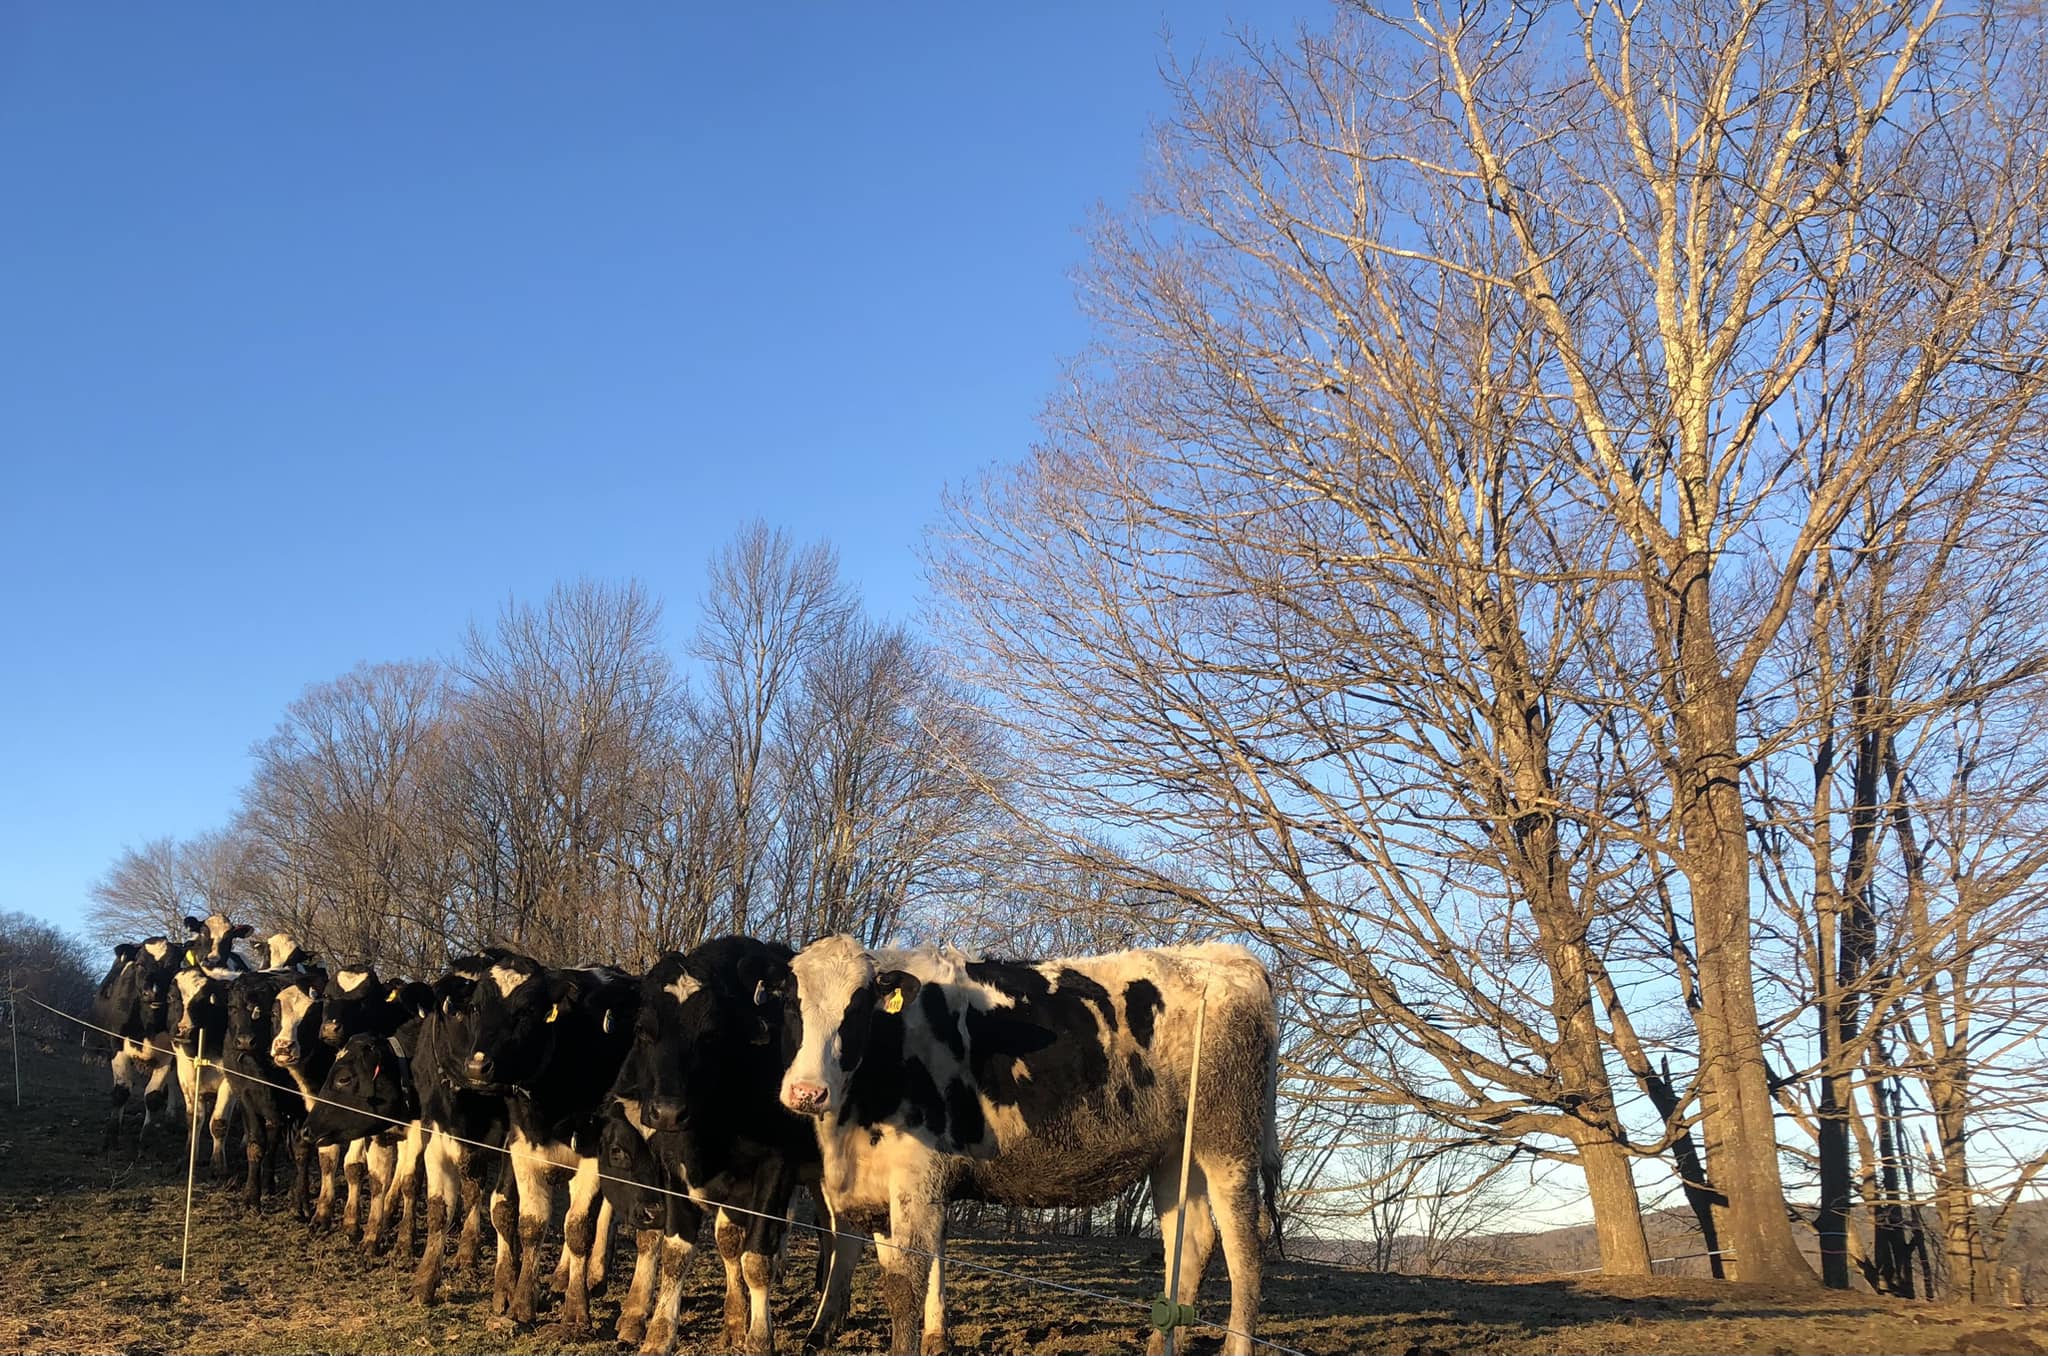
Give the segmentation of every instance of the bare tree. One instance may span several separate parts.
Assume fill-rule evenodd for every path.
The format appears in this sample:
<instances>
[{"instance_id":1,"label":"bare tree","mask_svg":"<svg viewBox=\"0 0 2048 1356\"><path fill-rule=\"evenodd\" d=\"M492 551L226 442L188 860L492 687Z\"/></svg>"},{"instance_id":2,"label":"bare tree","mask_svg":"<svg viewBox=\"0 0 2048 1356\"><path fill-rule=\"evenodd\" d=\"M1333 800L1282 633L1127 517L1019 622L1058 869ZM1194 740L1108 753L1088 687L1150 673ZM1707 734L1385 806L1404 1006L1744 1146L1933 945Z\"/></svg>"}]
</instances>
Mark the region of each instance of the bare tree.
<instances>
[{"instance_id":1,"label":"bare tree","mask_svg":"<svg viewBox=\"0 0 2048 1356\"><path fill-rule=\"evenodd\" d=\"M491 631L472 628L455 668L463 684L449 741L448 808L463 826L474 886L476 938L511 942L547 959L564 962L636 951L644 910L635 907L637 884L621 866L646 818L648 780L669 769L679 697L671 665L658 643L659 608L636 583L613 587L587 581L554 589L541 607L508 605Z\"/></svg>"},{"instance_id":2,"label":"bare tree","mask_svg":"<svg viewBox=\"0 0 2048 1356\"><path fill-rule=\"evenodd\" d=\"M709 669L698 707L705 734L714 741L723 765L724 827L717 865L728 929L741 934L754 925L754 896L780 807L773 793L768 759L777 715L794 690L808 655L840 629L852 612L852 599L839 578L835 553L822 543L796 548L784 532L757 521L744 529L713 560L692 653Z\"/></svg>"},{"instance_id":3,"label":"bare tree","mask_svg":"<svg viewBox=\"0 0 2048 1356\"><path fill-rule=\"evenodd\" d=\"M1607 1268L1638 1272L1647 1260L1626 1161L1703 1136L1703 1196L1742 1275L1807 1275L1787 1222L1755 961L1745 710L1769 692L1815 562L1878 482L1931 480L1995 447L2040 400L2037 83L1999 56L2013 32L1926 6L1874 4L1814 11L1796 6L1356 9L1333 33L1183 80L1154 181L1132 216L1103 226L1088 292L1106 341L1051 413L1049 443L1020 471L961 501L936 569L966 650L1045 770L1053 803L1204 867L1190 905L1239 923L1326 977L1317 1002L1364 1085L1387 1085L1340 1017L1370 1009L1458 1095L1390 1088L1478 1131L1566 1140L1588 1175ZM1984 181L1972 230L1924 205L1937 166L1960 150ZM1623 1123L1602 1048L1611 1048L1658 1105L1645 1143ZM1691 1032L1643 1033L1621 1002L1684 1004ZM1801 420L1802 409L1855 398L1855 418Z\"/></svg>"}]
</instances>

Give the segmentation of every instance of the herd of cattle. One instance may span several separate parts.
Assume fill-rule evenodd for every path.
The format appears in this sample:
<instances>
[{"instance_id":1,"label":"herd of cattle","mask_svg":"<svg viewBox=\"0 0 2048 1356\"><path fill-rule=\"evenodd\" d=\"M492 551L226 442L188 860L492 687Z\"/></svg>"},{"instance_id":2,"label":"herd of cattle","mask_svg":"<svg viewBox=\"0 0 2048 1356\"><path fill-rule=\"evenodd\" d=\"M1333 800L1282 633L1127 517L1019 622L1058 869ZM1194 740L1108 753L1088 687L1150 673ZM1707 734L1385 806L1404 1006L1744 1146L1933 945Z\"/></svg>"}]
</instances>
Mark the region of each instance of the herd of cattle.
<instances>
[{"instance_id":1,"label":"herd of cattle","mask_svg":"<svg viewBox=\"0 0 2048 1356\"><path fill-rule=\"evenodd\" d=\"M862 1231L874 1235L896 1352L945 1351L944 1228L949 1200L1036 1206L1095 1204L1149 1175L1164 1239L1172 1240L1199 1020L1200 1061L1178 1299L1189 1305L1219 1241L1232 1285L1226 1353L1248 1352L1259 1303L1262 1235L1280 1169L1274 1119L1278 1024L1266 971L1244 948L1212 944L1030 963L983 960L951 948L869 949L842 935L801 949L735 936L664 956L642 977L607 967L556 969L500 947L462 958L433 982L390 982L364 964L324 969L282 933L265 942L264 968L252 968L235 947L252 930L220 916L185 920L191 938L123 944L98 994L97 1025L113 1034L114 1134L135 1081L144 1080L144 1126L183 1107L206 1108L215 1172L225 1172L230 1117L240 1108L250 1205L274 1188L280 1159L292 1167L292 1204L319 1229L334 1223L338 1174L345 1182L342 1228L374 1254L395 1234L402 1263L413 1257L416 1200L424 1182L425 1237L411 1285L416 1301L435 1301L451 1229L458 1230L457 1265L475 1263L486 1219L497 1235L492 1310L531 1323L539 1303L540 1257L560 1181L568 1183L561 1258L552 1278L565 1331L585 1330L616 1218L635 1230L638 1253L617 1336L656 1353L674 1344L685 1268L707 1213L727 1280L719 1350L771 1351L774 1267L796 1187L808 1186L837 1232L821 1235L818 1306L805 1345L825 1345L845 1316Z\"/></svg>"}]
</instances>

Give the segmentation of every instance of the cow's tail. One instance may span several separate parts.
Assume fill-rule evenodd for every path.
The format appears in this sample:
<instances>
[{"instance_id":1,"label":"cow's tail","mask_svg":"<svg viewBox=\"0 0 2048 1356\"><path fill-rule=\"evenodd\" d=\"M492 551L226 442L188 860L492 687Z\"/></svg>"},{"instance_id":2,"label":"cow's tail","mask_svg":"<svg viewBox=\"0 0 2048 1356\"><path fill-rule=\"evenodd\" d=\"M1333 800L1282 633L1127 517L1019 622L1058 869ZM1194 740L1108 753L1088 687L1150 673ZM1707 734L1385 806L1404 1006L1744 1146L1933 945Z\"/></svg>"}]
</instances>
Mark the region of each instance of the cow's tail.
<instances>
[{"instance_id":1,"label":"cow's tail","mask_svg":"<svg viewBox=\"0 0 2048 1356\"><path fill-rule=\"evenodd\" d=\"M1279 1204L1283 1164L1277 1126L1277 1100L1280 1048L1276 1018L1273 1042L1267 1053L1266 1076L1261 1110L1262 1124L1260 1154L1261 1206L1275 1251L1284 1256L1284 1242Z\"/></svg>"}]
</instances>

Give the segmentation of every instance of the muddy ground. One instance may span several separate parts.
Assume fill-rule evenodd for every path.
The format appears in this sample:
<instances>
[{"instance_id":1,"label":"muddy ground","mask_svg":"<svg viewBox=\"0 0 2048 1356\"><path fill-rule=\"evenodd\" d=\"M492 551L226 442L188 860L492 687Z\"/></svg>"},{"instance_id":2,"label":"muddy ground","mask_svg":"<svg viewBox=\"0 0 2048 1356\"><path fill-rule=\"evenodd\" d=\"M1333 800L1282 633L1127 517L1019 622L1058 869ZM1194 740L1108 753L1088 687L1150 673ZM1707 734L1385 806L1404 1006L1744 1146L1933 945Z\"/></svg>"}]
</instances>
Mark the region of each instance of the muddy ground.
<instances>
[{"instance_id":1,"label":"muddy ground","mask_svg":"<svg viewBox=\"0 0 2048 1356\"><path fill-rule=\"evenodd\" d=\"M566 1344L545 1326L523 1331L488 1316L489 1275L450 1271L441 1304L425 1310L406 1299L404 1272L387 1261L365 1261L336 1237L315 1239L278 1203L255 1215L202 1171L193 1214L190 1281L178 1286L185 1161L181 1139L136 1143L136 1116L117 1151L102 1148L106 1077L65 1050L24 1051L24 1108L14 1110L5 1048L0 1046L0 1351L241 1352L617 1352L611 1333L631 1259L623 1246L613 1259L617 1285L593 1302L596 1335ZM1261 1335L1301 1352L1546 1352L2048 1352L2048 1312L1967 1309L1675 1278L1620 1282L1581 1277L1480 1280L1373 1275L1277 1260L1269 1264ZM1156 1242L959 1240L953 1256L1124 1298L1122 1307L956 1266L949 1281L956 1345L961 1351L1098 1353L1142 1349L1145 1301L1160 1288ZM716 1340L720 1270L714 1258L698 1263L685 1304L679 1350ZM799 1243L778 1297L778 1338L795 1351L808 1316L809 1243ZM888 1336L870 1261L864 1262L843 1350L883 1351ZM1202 1316L1222 1318L1228 1302L1219 1259L1203 1292ZM1213 1353L1219 1339L1201 1334L1186 1349Z\"/></svg>"}]
</instances>

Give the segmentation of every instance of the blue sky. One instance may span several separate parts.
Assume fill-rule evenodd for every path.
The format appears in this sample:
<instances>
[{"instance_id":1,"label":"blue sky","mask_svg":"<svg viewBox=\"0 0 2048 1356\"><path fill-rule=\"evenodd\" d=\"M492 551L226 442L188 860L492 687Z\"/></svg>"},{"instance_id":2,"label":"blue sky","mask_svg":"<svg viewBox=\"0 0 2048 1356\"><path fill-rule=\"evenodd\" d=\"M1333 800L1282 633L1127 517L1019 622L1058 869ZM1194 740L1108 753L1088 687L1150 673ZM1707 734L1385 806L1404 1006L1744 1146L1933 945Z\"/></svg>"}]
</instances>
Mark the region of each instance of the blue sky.
<instances>
[{"instance_id":1,"label":"blue sky","mask_svg":"<svg viewBox=\"0 0 2048 1356\"><path fill-rule=\"evenodd\" d=\"M248 770L247 751L301 688L365 660L447 654L467 622L578 574L641 578L668 603L672 635L689 626L705 557L752 516L832 540L877 609L907 615L920 588L913 548L946 483L1024 450L1059 363L1086 339L1069 283L1091 206L1119 203L1137 183L1168 53L1223 52L1234 23L1277 35L1325 15L1320 3L972 6L82 5L49 1L0 7L0 279L0 624L6 775L0 779L0 904L73 925L121 846L222 825Z\"/></svg>"}]
</instances>

